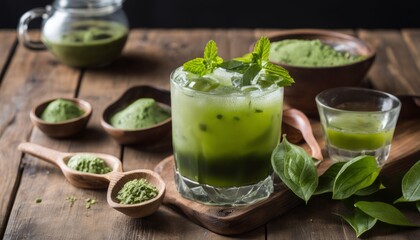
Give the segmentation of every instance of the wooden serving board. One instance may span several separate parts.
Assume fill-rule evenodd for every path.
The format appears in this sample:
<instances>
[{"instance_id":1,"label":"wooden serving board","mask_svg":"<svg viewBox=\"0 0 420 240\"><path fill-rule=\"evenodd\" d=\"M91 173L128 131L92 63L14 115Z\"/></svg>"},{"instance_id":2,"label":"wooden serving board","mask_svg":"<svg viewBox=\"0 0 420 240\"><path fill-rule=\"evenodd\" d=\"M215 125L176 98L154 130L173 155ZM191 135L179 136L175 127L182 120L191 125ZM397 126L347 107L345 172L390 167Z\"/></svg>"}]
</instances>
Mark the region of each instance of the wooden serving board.
<instances>
[{"instance_id":1,"label":"wooden serving board","mask_svg":"<svg viewBox=\"0 0 420 240\"><path fill-rule=\"evenodd\" d=\"M166 183L166 194L163 201L164 204L179 210L183 213L192 221L212 231L220 234L229 235L239 234L250 231L287 212L299 205L304 203L302 199L297 198L286 186L277 179L275 181L275 189L273 194L267 199L250 205L238 207L213 206L205 205L184 198L177 192L174 180L174 159L172 155L163 160L155 167L155 171L158 172ZM420 160L420 123L418 119L413 119L398 123L392 144L391 154L381 172L382 177L389 179L410 168L416 162ZM312 126L314 130L314 134L317 138L321 146L324 146L320 136L319 123L315 122ZM328 159L324 159L318 168L319 175L326 170L331 163ZM303 147L308 150L308 147L302 144Z\"/></svg>"},{"instance_id":2,"label":"wooden serving board","mask_svg":"<svg viewBox=\"0 0 420 240\"><path fill-rule=\"evenodd\" d=\"M163 202L165 204L174 206L180 209L192 221L216 233L230 235L243 233L258 227L265 223L269 220L276 217L297 206L301 203L301 200L294 195L283 183L276 182L274 193L267 199L250 205L238 207L212 206L201 204L184 198L177 192L174 180L174 158L171 156L162 161L159 165L156 166L155 171L159 173L166 183L166 193Z\"/></svg>"}]
</instances>

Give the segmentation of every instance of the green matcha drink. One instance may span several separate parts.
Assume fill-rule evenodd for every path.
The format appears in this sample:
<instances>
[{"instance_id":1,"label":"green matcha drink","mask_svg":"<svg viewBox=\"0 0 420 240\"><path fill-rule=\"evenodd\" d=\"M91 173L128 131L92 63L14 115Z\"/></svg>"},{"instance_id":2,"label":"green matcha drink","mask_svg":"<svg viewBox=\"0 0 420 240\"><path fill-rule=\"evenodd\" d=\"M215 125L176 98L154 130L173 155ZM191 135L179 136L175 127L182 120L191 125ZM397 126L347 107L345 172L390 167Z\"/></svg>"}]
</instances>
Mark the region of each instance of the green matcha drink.
<instances>
[{"instance_id":1,"label":"green matcha drink","mask_svg":"<svg viewBox=\"0 0 420 240\"><path fill-rule=\"evenodd\" d=\"M326 143L326 148L330 157L334 161L346 161L358 156L365 155L370 155L375 157L378 165L382 166L389 155L394 131L397 121L401 105L400 101L396 97L384 92L362 88L343 87L325 90L317 95L316 100Z\"/></svg>"},{"instance_id":2,"label":"green matcha drink","mask_svg":"<svg viewBox=\"0 0 420 240\"><path fill-rule=\"evenodd\" d=\"M273 149L277 146L279 139L282 114L283 88L275 84L267 84L269 77L264 75L264 70L259 69L259 75L254 76L249 85L241 86L240 83L244 78L243 74L224 68L222 62L209 73L201 74L188 72L188 63L174 71L171 76L171 93L174 155L176 166L176 179L178 191L185 197L209 204L246 204L268 196L273 191L270 160ZM274 79L280 80L278 76L270 76Z\"/></svg>"},{"instance_id":3,"label":"green matcha drink","mask_svg":"<svg viewBox=\"0 0 420 240\"><path fill-rule=\"evenodd\" d=\"M383 148L389 146L391 142L394 130L395 129L380 130L381 120L377 119L373 116L362 116L355 114L348 114L346 115L341 115L337 116L331 120L328 128L326 128L326 133L328 140L332 146L352 151L369 150L373 150Z\"/></svg>"},{"instance_id":4,"label":"green matcha drink","mask_svg":"<svg viewBox=\"0 0 420 240\"><path fill-rule=\"evenodd\" d=\"M82 20L80 21L76 21L68 26L68 29L58 36L54 33L50 33L46 30L50 29L43 27L46 29L41 37L42 40L47 47L59 60L65 64L76 67L85 67L100 66L112 62L115 58L119 56L127 40L128 28L116 22L93 20Z\"/></svg>"},{"instance_id":5,"label":"green matcha drink","mask_svg":"<svg viewBox=\"0 0 420 240\"><path fill-rule=\"evenodd\" d=\"M280 131L283 90L277 87L261 91L243 93L235 90L233 86L220 85L211 92L192 91L179 85L178 79L183 77L183 73L180 69L174 73L172 84L172 112L177 113L173 117L173 138L178 171L190 180L204 184L220 187L228 187L250 185L266 179L270 172L270 157L272 151L278 143Z\"/></svg>"}]
</instances>

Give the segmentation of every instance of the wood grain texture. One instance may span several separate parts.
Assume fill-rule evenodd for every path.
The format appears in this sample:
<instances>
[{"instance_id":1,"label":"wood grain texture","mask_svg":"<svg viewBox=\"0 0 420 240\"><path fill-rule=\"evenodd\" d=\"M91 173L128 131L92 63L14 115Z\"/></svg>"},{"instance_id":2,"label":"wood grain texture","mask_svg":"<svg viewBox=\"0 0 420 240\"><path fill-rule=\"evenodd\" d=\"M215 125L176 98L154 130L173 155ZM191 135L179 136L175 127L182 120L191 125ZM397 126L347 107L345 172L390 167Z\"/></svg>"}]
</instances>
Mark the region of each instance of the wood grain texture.
<instances>
[{"instance_id":1,"label":"wood grain texture","mask_svg":"<svg viewBox=\"0 0 420 240\"><path fill-rule=\"evenodd\" d=\"M33 52L18 46L0 86L0 190L0 237L7 239L271 239L305 238L322 239L355 239L352 231L344 222L325 212L326 208L339 209L333 202L324 199L316 200L308 206L301 206L250 232L230 237L219 235L194 223L178 210L162 205L154 215L140 219L131 219L108 206L105 190L85 190L76 188L67 182L59 169L36 158L21 154L15 149L20 142L28 141L64 152L99 152L113 155L123 160L123 169L127 171L142 168L153 169L155 165L172 153L171 136L165 136L159 145L146 147L138 146L121 146L105 133L100 124L100 119L104 109L130 87L143 84L169 89L169 74L185 61L202 55L202 50L209 39L214 39L218 43L220 54L223 58L239 56L248 51L249 47L260 35L259 30L211 30L199 29L191 30L171 29L149 30L132 30L123 55L115 62L107 67L82 71L59 64L49 52ZM50 138L31 125L29 118L29 110L37 103L53 97L72 97L77 96L92 103L93 114L86 130L73 137L59 140ZM395 138L398 142L391 148L391 158L399 158L410 163L419 158L417 141L419 130L417 119L410 119L409 121L399 122ZM376 239L386 239L388 233L394 239L419 239L420 230L402 230L368 237ZM380 69L389 67L384 61L371 77L377 81L394 77L388 69ZM401 37L405 42L402 47L411 48L409 41L417 48L417 35L407 31L407 36ZM372 40L381 42L382 35L374 31L364 31ZM86 210L85 203L86 198L96 199L98 203ZM410 67L418 67L411 59L407 67L410 76L417 76ZM79 198L73 206L65 199L70 196ZM313 128L319 139L319 125L315 124ZM403 68L405 73L406 67L404 62L396 62ZM14 37L8 36L9 44L13 45ZM41 203L34 203L37 197L42 199ZM0 39L4 39L3 31L0 31ZM0 48L4 48L5 42L0 42ZM410 52L412 59L418 53ZM417 150L414 155L410 153L413 149ZM80 90L77 86L81 77ZM246 221L253 221L252 216ZM389 37L386 33L384 39Z\"/></svg>"},{"instance_id":2,"label":"wood grain texture","mask_svg":"<svg viewBox=\"0 0 420 240\"><path fill-rule=\"evenodd\" d=\"M373 31L361 30L358 33L361 38L371 43L378 53L374 64L369 73L369 78L373 88L389 92L398 95L414 95L420 88L413 79L419 79L420 73L418 70L408 47L405 43L403 37L399 31L395 30L379 30Z\"/></svg>"},{"instance_id":3,"label":"wood grain texture","mask_svg":"<svg viewBox=\"0 0 420 240\"><path fill-rule=\"evenodd\" d=\"M16 51L3 79L0 91L0 163L1 167L0 182L0 190L2 193L0 197L0 210L1 232L3 232L7 220L7 216L14 198L15 190L19 184L20 173L21 169L21 153L16 150L17 145L23 141L27 141L32 129L32 125L29 118L29 113L31 109L36 103L61 94L72 97L74 93L73 91L69 92L68 89L75 89L77 82L78 72L58 65L47 52L30 52L19 45Z\"/></svg>"},{"instance_id":4,"label":"wood grain texture","mask_svg":"<svg viewBox=\"0 0 420 240\"><path fill-rule=\"evenodd\" d=\"M198 203L182 197L177 191L174 179L174 158L171 156L162 161L155 169L162 177L166 184L167 193L164 198L164 203L170 206L177 208L187 215L190 220L211 230L217 233L225 235L235 235L248 232L262 226L270 220L281 215L299 205L301 202L285 185L280 182L276 182L274 193L269 198L250 205L237 207L211 206Z\"/></svg>"},{"instance_id":5,"label":"wood grain texture","mask_svg":"<svg viewBox=\"0 0 420 240\"><path fill-rule=\"evenodd\" d=\"M16 43L17 45L16 35L15 31L10 30L6 31L4 30L0 32L0 43L1 41L0 48L0 84L7 68L8 61L13 57Z\"/></svg>"}]
</instances>

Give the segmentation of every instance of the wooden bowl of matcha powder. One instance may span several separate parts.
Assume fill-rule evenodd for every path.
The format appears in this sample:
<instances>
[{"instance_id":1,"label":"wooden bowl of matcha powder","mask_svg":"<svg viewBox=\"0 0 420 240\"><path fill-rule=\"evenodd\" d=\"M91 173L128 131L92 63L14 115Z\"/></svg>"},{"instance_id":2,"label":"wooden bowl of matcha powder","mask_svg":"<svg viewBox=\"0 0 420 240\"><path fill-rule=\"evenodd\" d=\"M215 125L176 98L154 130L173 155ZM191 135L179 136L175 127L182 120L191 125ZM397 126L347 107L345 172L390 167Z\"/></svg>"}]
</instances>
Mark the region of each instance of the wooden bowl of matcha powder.
<instances>
[{"instance_id":1,"label":"wooden bowl of matcha powder","mask_svg":"<svg viewBox=\"0 0 420 240\"><path fill-rule=\"evenodd\" d=\"M271 47L269 57L270 62L281 66L286 69L295 80L293 86L285 89L285 102L311 116L318 116L315 100L316 95L320 92L326 89L345 86L362 86L365 78L374 61L376 54L375 50L368 43L361 39L354 36L334 31L315 29L297 29L279 32L281 33L269 37L271 43Z\"/></svg>"}]
</instances>

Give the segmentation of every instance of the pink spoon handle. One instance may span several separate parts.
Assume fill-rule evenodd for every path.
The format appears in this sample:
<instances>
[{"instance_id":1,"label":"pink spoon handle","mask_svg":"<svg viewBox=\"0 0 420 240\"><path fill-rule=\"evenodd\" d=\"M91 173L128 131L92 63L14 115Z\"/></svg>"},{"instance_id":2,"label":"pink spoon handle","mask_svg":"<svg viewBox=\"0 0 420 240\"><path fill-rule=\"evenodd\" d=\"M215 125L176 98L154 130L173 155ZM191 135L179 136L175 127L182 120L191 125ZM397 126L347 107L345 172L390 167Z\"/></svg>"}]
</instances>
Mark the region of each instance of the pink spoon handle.
<instances>
[{"instance_id":1,"label":"pink spoon handle","mask_svg":"<svg viewBox=\"0 0 420 240\"><path fill-rule=\"evenodd\" d=\"M323 160L323 158L321 150L318 143L313 135L313 133L311 125L308 119L304 113L296 109L293 108L289 108L284 110L283 115L283 121L287 124L301 131L303 137L305 141L309 146L311 150L312 156L313 157L319 160Z\"/></svg>"}]
</instances>

